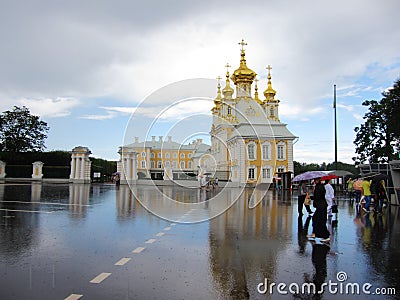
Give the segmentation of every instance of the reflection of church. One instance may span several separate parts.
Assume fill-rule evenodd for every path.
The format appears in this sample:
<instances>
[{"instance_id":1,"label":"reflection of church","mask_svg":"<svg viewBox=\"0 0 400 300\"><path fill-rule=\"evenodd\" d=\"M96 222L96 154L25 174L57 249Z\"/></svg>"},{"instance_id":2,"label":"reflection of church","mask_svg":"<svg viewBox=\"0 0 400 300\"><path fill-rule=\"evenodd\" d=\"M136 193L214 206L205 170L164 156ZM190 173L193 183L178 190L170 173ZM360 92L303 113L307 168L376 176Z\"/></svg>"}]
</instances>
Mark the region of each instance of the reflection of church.
<instances>
[{"instance_id":1,"label":"reflection of church","mask_svg":"<svg viewBox=\"0 0 400 300\"><path fill-rule=\"evenodd\" d=\"M217 173L222 178L229 176L232 181L239 184L271 183L277 173L293 171L293 142L296 137L286 128L286 124L280 122L278 111L280 100L275 99L276 91L272 88L270 71L272 67L268 66L268 77L267 88L264 92L265 99L261 100L258 95L256 73L247 67L244 47L246 43L242 40L241 58L239 68L230 76L227 64L226 84L221 93L221 87L219 82L217 96L214 101L215 105L212 110L213 119L211 131L211 152L218 164ZM235 91L230 85L231 79L236 87ZM255 91L253 98L251 89L253 82Z\"/></svg>"}]
</instances>

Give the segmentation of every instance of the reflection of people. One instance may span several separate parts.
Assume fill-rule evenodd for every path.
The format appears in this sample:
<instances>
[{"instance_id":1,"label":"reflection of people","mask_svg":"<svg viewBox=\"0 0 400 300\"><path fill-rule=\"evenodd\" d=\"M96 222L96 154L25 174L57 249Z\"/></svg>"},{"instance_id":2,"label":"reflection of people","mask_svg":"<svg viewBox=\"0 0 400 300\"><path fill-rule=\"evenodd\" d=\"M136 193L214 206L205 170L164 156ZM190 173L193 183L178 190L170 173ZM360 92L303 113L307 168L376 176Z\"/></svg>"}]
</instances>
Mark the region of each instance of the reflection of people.
<instances>
[{"instance_id":1,"label":"reflection of people","mask_svg":"<svg viewBox=\"0 0 400 300\"><path fill-rule=\"evenodd\" d=\"M301 181L298 187L298 212L300 216L304 214L302 212L303 208L303 203L304 205L309 215L312 215L312 210L310 209L310 205L308 205L304 204L304 201L306 197L307 191L306 181Z\"/></svg>"},{"instance_id":2,"label":"reflection of people","mask_svg":"<svg viewBox=\"0 0 400 300\"><path fill-rule=\"evenodd\" d=\"M323 244L314 244L312 250L312 262L314 266L315 270L314 276L313 277L313 281L316 287L316 291L321 291L321 287L323 283L325 283L327 275L327 264L326 257L329 251L329 247Z\"/></svg>"},{"instance_id":3,"label":"reflection of people","mask_svg":"<svg viewBox=\"0 0 400 300\"><path fill-rule=\"evenodd\" d=\"M309 224L311 220L311 216L308 216L303 226L302 216L300 215L298 218L298 237L299 253L303 254L305 251L305 246L307 242L307 238L306 237L308 230Z\"/></svg>"},{"instance_id":4,"label":"reflection of people","mask_svg":"<svg viewBox=\"0 0 400 300\"><path fill-rule=\"evenodd\" d=\"M313 201L313 205L316 209L313 216L313 233L307 237L311 238L320 238L322 242L329 242L329 238L330 234L326 227L327 217L327 203L325 199L325 187L321 182L321 178L317 178L314 180L316 184L314 190L314 195L310 197Z\"/></svg>"}]
</instances>

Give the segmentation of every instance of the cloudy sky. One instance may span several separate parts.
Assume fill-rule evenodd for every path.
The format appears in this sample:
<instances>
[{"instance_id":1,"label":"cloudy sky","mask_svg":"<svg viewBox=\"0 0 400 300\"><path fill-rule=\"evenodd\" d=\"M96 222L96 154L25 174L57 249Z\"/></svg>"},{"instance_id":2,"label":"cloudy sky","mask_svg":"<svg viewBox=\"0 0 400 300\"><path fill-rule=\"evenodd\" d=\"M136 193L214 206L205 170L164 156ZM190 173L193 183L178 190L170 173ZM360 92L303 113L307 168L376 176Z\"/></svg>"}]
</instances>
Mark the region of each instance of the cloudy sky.
<instances>
[{"instance_id":1,"label":"cloudy sky","mask_svg":"<svg viewBox=\"0 0 400 300\"><path fill-rule=\"evenodd\" d=\"M354 127L360 124L365 111L361 104L366 99L381 99L381 92L392 85L400 75L400 28L398 18L400 2L396 0L378 1L206 1L1 1L0 18L0 110L4 111L16 105L29 107L32 113L40 115L50 126L49 136L46 143L48 150L69 150L78 145L88 146L96 157L117 159L118 146L136 136L143 138L147 132L136 119L137 127L125 132L132 113L138 118L154 119L164 107L169 107L167 94L181 85L174 82L185 82L183 89L191 86L195 78L203 78L204 88L196 90L189 96L182 92L181 97L199 97L195 105L181 104L171 109L151 131L153 135L182 134L177 128L185 128L186 140L196 132L206 132L211 122L187 122L194 115L208 116L211 103L205 99L215 97L216 77L225 75L224 65L229 62L234 70L239 66L240 50L238 43L245 38L247 63L258 75L260 92L266 88L266 65L272 65L272 82L280 101L280 118L299 139L294 148L294 160L302 162L330 162L334 161L333 142L333 85L337 84L339 160L351 163L354 155ZM145 100L146 106L136 109Z\"/></svg>"}]
</instances>

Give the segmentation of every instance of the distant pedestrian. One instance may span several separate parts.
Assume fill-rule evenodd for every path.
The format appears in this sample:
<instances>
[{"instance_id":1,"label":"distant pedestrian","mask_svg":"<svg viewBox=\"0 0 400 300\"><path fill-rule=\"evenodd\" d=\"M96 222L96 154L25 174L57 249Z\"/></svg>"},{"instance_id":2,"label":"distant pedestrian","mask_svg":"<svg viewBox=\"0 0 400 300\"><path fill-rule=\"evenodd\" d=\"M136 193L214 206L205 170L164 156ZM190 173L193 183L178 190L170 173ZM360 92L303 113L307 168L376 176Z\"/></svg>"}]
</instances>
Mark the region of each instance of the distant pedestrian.
<instances>
[{"instance_id":1,"label":"distant pedestrian","mask_svg":"<svg viewBox=\"0 0 400 300\"><path fill-rule=\"evenodd\" d=\"M362 183L363 192L365 203L363 210L364 212L368 213L370 212L371 196L372 195L371 192L370 187L371 189L371 182L365 178Z\"/></svg>"},{"instance_id":2,"label":"distant pedestrian","mask_svg":"<svg viewBox=\"0 0 400 300\"><path fill-rule=\"evenodd\" d=\"M219 181L217 176L215 179L215 186L218 186L218 183Z\"/></svg>"},{"instance_id":3,"label":"distant pedestrian","mask_svg":"<svg viewBox=\"0 0 400 300\"><path fill-rule=\"evenodd\" d=\"M313 212L310 207L310 205L307 205L305 202L306 196L308 193L307 188L306 181L301 181L298 187L298 213L300 216L303 215L303 205L304 205L308 213L308 214L312 216Z\"/></svg>"},{"instance_id":4,"label":"distant pedestrian","mask_svg":"<svg viewBox=\"0 0 400 300\"><path fill-rule=\"evenodd\" d=\"M350 177L347 181L347 189L348 195L350 199L351 202L352 199L354 194L353 183L354 185L354 180Z\"/></svg>"},{"instance_id":5,"label":"distant pedestrian","mask_svg":"<svg viewBox=\"0 0 400 300\"><path fill-rule=\"evenodd\" d=\"M310 196L313 201L313 205L316 209L314 212L312 220L313 220L313 233L307 236L307 237L311 239L316 238L320 238L322 242L330 242L330 237L329 239L330 234L326 226L327 220L327 203L325 197L326 192L324 186L321 182L321 178L317 178L314 180L316 184L314 190L314 195Z\"/></svg>"},{"instance_id":6,"label":"distant pedestrian","mask_svg":"<svg viewBox=\"0 0 400 300\"><path fill-rule=\"evenodd\" d=\"M330 180L325 180L325 188L326 192L325 197L328 207L327 209L328 217L331 216L332 216L332 208L334 201L334 190L331 184L330 185Z\"/></svg>"}]
</instances>

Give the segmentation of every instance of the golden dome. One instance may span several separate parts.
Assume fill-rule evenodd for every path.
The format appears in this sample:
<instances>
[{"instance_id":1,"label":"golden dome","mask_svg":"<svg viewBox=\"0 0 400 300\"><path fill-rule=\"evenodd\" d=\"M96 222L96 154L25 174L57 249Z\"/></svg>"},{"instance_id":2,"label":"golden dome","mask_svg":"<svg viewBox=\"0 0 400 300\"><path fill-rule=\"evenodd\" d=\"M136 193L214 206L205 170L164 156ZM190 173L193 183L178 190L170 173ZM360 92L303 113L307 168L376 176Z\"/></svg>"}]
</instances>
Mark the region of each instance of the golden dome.
<instances>
[{"instance_id":1,"label":"golden dome","mask_svg":"<svg viewBox=\"0 0 400 300\"><path fill-rule=\"evenodd\" d=\"M214 104L216 105L216 108L220 108L218 107L220 106L222 97L221 96L221 89L220 80L223 79L219 76L217 79L218 81L217 92L217 96L214 100Z\"/></svg>"},{"instance_id":2,"label":"golden dome","mask_svg":"<svg viewBox=\"0 0 400 300\"><path fill-rule=\"evenodd\" d=\"M247 45L242 38L242 42L238 44L242 45L241 53L241 57L240 64L239 68L234 71L232 76L231 78L233 81L235 85L240 82L250 83L251 84L255 78L256 74L253 70L249 69L246 64L245 54L244 45Z\"/></svg>"},{"instance_id":3,"label":"golden dome","mask_svg":"<svg viewBox=\"0 0 400 300\"><path fill-rule=\"evenodd\" d=\"M234 89L230 86L229 73L229 68L230 66L227 62L227 65L225 67L227 68L226 77L226 84L222 92L225 98L232 98L233 92L234 94Z\"/></svg>"},{"instance_id":4,"label":"golden dome","mask_svg":"<svg viewBox=\"0 0 400 300\"><path fill-rule=\"evenodd\" d=\"M275 94L276 96L276 92L272 87L270 71L272 69L269 64L267 67L268 71L268 84L267 88L264 92L264 97L265 95L266 100L274 100Z\"/></svg>"}]
</instances>

